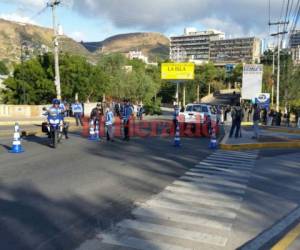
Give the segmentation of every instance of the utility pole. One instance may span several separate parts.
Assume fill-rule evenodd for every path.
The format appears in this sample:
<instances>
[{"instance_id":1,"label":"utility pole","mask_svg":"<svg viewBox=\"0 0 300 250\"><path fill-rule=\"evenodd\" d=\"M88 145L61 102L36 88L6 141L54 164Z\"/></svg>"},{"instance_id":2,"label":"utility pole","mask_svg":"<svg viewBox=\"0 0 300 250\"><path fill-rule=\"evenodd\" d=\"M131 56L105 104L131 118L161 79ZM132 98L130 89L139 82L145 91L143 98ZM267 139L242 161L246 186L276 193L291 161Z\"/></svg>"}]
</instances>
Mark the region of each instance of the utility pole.
<instances>
[{"instance_id":1,"label":"utility pole","mask_svg":"<svg viewBox=\"0 0 300 250\"><path fill-rule=\"evenodd\" d=\"M275 72L275 46L274 44L273 53L273 57L272 72L272 82L273 80L272 85L272 92L271 96L272 96L271 100L272 108L274 104L274 88L275 78L274 80Z\"/></svg>"},{"instance_id":2,"label":"utility pole","mask_svg":"<svg viewBox=\"0 0 300 250\"><path fill-rule=\"evenodd\" d=\"M282 22L278 21L280 22L269 22L269 25L277 25L278 27L278 32L274 34L271 34L271 36L276 36L278 37L277 44L277 50L278 54L277 63L277 77L276 102L276 111L278 112L280 108L280 58L281 44L282 46L280 36L286 34L287 32L288 31L284 31L280 32L280 29L281 25L285 25L290 23L288 22Z\"/></svg>"},{"instance_id":3,"label":"utility pole","mask_svg":"<svg viewBox=\"0 0 300 250\"><path fill-rule=\"evenodd\" d=\"M61 86L60 81L59 62L59 51L58 34L56 20L56 7L62 2L59 0L51 0L48 4L49 8L50 6L52 10L53 32L54 30L54 53L55 71L55 80L54 82L56 87L57 99L61 100Z\"/></svg>"}]
</instances>

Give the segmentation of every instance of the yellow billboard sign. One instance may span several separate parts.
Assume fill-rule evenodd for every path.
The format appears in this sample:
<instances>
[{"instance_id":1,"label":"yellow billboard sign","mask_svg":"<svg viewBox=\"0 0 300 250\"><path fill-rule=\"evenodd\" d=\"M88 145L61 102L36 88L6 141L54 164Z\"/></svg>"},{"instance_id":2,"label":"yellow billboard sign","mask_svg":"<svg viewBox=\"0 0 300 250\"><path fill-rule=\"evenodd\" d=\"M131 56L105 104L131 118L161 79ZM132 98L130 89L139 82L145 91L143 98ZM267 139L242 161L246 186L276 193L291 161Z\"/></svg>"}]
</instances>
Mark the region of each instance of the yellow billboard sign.
<instances>
[{"instance_id":1,"label":"yellow billboard sign","mask_svg":"<svg viewBox=\"0 0 300 250\"><path fill-rule=\"evenodd\" d=\"M194 63L162 63L161 68L161 79L166 80L194 80L194 75L195 67Z\"/></svg>"}]
</instances>

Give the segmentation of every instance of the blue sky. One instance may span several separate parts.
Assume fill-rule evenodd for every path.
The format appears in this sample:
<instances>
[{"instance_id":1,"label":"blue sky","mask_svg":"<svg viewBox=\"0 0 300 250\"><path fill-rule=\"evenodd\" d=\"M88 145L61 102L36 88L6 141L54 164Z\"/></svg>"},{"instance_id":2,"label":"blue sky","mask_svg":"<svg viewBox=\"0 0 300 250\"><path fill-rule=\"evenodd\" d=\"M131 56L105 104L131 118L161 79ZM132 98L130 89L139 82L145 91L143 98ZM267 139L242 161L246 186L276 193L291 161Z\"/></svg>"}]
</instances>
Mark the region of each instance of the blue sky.
<instances>
[{"instance_id":1,"label":"blue sky","mask_svg":"<svg viewBox=\"0 0 300 250\"><path fill-rule=\"evenodd\" d=\"M79 41L100 41L110 36L122 33L145 31L160 32L168 36L175 34L182 34L184 27L195 27L200 30L212 28L224 31L227 36L237 37L238 36L257 36L264 38L268 36L268 0L187 0L183 1L175 0L61 0L65 3L59 7L57 15L60 23L63 27L65 34L74 38ZM0 18L4 18L14 20L20 20L26 22L33 22L38 25L49 27L52 25L50 8L40 15L30 19L46 5L47 0L0 0ZM282 0L272 0L272 17L276 18L279 14Z\"/></svg>"}]
</instances>

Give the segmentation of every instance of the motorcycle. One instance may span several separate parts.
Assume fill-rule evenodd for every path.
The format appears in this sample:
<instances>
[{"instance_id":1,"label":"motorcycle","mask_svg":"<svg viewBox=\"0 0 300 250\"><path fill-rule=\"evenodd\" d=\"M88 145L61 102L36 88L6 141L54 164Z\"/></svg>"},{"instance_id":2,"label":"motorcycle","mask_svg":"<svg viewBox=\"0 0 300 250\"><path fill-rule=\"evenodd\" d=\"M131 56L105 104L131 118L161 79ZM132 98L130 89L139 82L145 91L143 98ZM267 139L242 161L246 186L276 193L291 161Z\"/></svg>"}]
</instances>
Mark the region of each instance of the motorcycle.
<instances>
[{"instance_id":1,"label":"motorcycle","mask_svg":"<svg viewBox=\"0 0 300 250\"><path fill-rule=\"evenodd\" d=\"M61 114L57 114L57 112L51 112L51 110L49 111L43 115L47 116L47 122L43 123L42 126L42 131L47 134L49 139L50 139L50 146L53 146L51 147L56 148L58 144L59 142L60 144L63 134L64 125L63 121L62 116Z\"/></svg>"}]
</instances>

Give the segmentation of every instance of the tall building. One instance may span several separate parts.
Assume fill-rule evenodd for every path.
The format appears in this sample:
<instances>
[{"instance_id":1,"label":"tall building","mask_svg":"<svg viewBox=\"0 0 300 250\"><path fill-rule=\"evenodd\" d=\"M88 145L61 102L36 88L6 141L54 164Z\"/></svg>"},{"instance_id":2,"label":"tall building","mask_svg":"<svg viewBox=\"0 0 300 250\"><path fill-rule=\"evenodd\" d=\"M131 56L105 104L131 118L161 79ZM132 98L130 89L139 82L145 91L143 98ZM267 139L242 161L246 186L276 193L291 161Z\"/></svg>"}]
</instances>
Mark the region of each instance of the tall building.
<instances>
[{"instance_id":1,"label":"tall building","mask_svg":"<svg viewBox=\"0 0 300 250\"><path fill-rule=\"evenodd\" d=\"M289 44L290 49L292 57L293 63L296 64L300 64L300 30L296 30L290 35Z\"/></svg>"},{"instance_id":2,"label":"tall building","mask_svg":"<svg viewBox=\"0 0 300 250\"><path fill-rule=\"evenodd\" d=\"M218 64L239 63L243 62L248 63L259 63L261 54L261 41L259 38L252 37L248 38L239 38L211 41L210 46L210 60L215 63Z\"/></svg>"},{"instance_id":3,"label":"tall building","mask_svg":"<svg viewBox=\"0 0 300 250\"><path fill-rule=\"evenodd\" d=\"M174 61L187 61L189 60L194 61L205 62L209 61L209 54L210 42L216 40L220 40L225 38L225 33L215 30L210 30L198 32L195 28L186 28L183 35L178 36L174 36L170 38L170 59Z\"/></svg>"},{"instance_id":4,"label":"tall building","mask_svg":"<svg viewBox=\"0 0 300 250\"><path fill-rule=\"evenodd\" d=\"M290 36L289 44L290 48L297 48L300 44L300 30L297 30L293 32Z\"/></svg>"},{"instance_id":5,"label":"tall building","mask_svg":"<svg viewBox=\"0 0 300 250\"><path fill-rule=\"evenodd\" d=\"M144 55L142 51L136 50L138 51L129 51L129 53L127 53L127 58L131 59L129 60L135 59L139 59L143 61L144 63L148 64L148 57Z\"/></svg>"}]
</instances>

